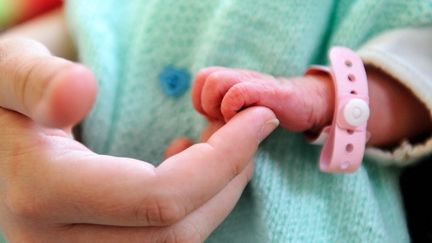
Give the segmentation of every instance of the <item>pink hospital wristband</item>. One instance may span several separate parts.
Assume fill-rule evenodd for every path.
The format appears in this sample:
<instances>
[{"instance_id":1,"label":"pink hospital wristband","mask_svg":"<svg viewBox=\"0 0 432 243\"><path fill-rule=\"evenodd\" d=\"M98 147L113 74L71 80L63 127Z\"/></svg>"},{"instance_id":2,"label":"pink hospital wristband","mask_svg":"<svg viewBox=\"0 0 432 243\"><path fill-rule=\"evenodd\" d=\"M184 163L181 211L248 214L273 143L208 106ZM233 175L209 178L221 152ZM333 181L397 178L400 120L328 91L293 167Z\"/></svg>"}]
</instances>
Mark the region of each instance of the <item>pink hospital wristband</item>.
<instances>
[{"instance_id":1,"label":"pink hospital wristband","mask_svg":"<svg viewBox=\"0 0 432 243\"><path fill-rule=\"evenodd\" d=\"M340 173L353 172L360 166L364 153L367 140L367 121L369 117L369 101L367 79L365 70L362 61L352 50L342 47L333 47L329 53L329 59L331 64L331 68L320 66L311 66L304 74L328 73L332 78L335 91L335 109L331 126L325 127L317 139L311 143L318 143L324 140L324 144L321 152L319 165L321 171Z\"/></svg>"}]
</instances>

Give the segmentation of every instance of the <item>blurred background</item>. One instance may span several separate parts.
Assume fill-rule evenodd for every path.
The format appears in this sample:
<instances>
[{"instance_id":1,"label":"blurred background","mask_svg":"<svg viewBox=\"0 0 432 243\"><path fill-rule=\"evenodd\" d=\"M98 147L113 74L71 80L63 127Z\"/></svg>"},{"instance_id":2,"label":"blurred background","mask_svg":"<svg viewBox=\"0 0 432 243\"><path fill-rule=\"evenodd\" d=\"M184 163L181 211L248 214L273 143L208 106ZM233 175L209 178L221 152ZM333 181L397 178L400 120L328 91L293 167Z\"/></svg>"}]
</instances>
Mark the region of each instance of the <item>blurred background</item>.
<instances>
[{"instance_id":1,"label":"blurred background","mask_svg":"<svg viewBox=\"0 0 432 243\"><path fill-rule=\"evenodd\" d=\"M61 6L63 1L61 0L0 0L0 31L19 23L30 19L42 13L50 10L57 7Z\"/></svg>"}]
</instances>

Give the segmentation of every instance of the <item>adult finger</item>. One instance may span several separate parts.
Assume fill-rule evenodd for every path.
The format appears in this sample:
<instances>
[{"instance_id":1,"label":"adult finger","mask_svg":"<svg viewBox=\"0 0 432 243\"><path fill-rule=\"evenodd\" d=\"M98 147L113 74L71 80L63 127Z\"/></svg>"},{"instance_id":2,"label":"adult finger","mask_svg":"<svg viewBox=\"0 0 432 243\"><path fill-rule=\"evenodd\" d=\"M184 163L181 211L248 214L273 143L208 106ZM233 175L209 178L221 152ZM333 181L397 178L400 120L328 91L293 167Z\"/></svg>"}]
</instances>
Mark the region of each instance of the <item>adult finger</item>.
<instances>
[{"instance_id":1,"label":"adult finger","mask_svg":"<svg viewBox=\"0 0 432 243\"><path fill-rule=\"evenodd\" d=\"M188 148L194 144L192 140L190 138L184 137L180 137L175 139L170 143L165 151L163 156L164 160L183 151ZM199 142L206 142L211 135L221 127L222 127L224 123L220 121L216 120L210 120L208 126L202 131Z\"/></svg>"},{"instance_id":2,"label":"adult finger","mask_svg":"<svg viewBox=\"0 0 432 243\"><path fill-rule=\"evenodd\" d=\"M9 197L14 212L32 218L43 218L49 222L68 223L84 223L129 226L170 225L186 216L212 198L248 165L260 142L279 124L271 110L261 107L253 107L240 113L212 135L206 143L197 144L170 158L156 168L142 161L94 154L75 143L72 139L56 136L46 136L37 138L35 142L30 142L28 151L20 146L20 156L15 156L12 174L17 182L13 183L15 195ZM30 165L27 161L33 161Z\"/></svg>"},{"instance_id":3,"label":"adult finger","mask_svg":"<svg viewBox=\"0 0 432 243\"><path fill-rule=\"evenodd\" d=\"M183 223L194 226L196 232L195 235L199 235L202 242L219 226L232 210L238 201L244 189L251 178L253 173L253 163L249 163L247 167L237 176L220 192L214 197L183 220Z\"/></svg>"},{"instance_id":4,"label":"adult finger","mask_svg":"<svg viewBox=\"0 0 432 243\"><path fill-rule=\"evenodd\" d=\"M240 113L212 135L206 143L197 144L192 146L188 149L170 158L163 163L155 170L158 177L158 184L155 189L157 192L156 198L167 198L172 200L168 206L171 210L172 216L178 214L184 216L202 205L215 195L221 190L249 164L261 140L270 134L278 126L278 121L270 110L262 107L253 107Z\"/></svg>"},{"instance_id":5,"label":"adult finger","mask_svg":"<svg viewBox=\"0 0 432 243\"><path fill-rule=\"evenodd\" d=\"M164 153L163 158L166 159L172 156L181 152L189 147L193 145L193 141L190 139L186 137L181 137L173 140L168 146Z\"/></svg>"},{"instance_id":6,"label":"adult finger","mask_svg":"<svg viewBox=\"0 0 432 243\"><path fill-rule=\"evenodd\" d=\"M206 142L218 129L222 127L225 123L219 120L209 120L208 123L207 127L202 131L200 138L200 142Z\"/></svg>"},{"instance_id":7,"label":"adult finger","mask_svg":"<svg viewBox=\"0 0 432 243\"><path fill-rule=\"evenodd\" d=\"M203 242L227 216L231 212L252 175L254 166L250 164L237 176L220 192L207 203L193 212L182 220L172 225L159 227L119 227L102 225L82 224L77 224L61 226L60 230L56 233L59 235L52 234L54 239L65 238L72 242L150 242L154 243L161 242Z\"/></svg>"},{"instance_id":8,"label":"adult finger","mask_svg":"<svg viewBox=\"0 0 432 243\"><path fill-rule=\"evenodd\" d=\"M96 93L96 84L95 79L91 72L83 66L57 57L53 57L45 47L34 41L26 39L14 38L0 40L0 106L7 109L17 111L44 125L56 127L69 127L75 124L85 116L91 107L94 101Z\"/></svg>"}]
</instances>

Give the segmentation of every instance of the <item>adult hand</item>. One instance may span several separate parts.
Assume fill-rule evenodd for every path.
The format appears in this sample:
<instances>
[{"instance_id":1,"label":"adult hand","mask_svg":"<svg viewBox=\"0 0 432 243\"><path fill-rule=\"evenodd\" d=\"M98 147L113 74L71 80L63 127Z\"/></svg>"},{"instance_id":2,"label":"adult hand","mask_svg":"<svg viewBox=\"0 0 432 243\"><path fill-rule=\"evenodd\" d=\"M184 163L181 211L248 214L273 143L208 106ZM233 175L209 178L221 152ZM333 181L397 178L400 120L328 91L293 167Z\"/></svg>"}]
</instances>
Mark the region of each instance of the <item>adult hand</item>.
<instances>
[{"instance_id":1,"label":"adult hand","mask_svg":"<svg viewBox=\"0 0 432 243\"><path fill-rule=\"evenodd\" d=\"M44 47L31 40L0 40L0 108L0 177L0 223L6 238L12 242L201 242L216 228L232 209L251 176L252 168L251 159L260 141L268 135L278 124L274 114L266 108L257 107L243 111L212 135L207 142L194 145L165 161L156 168L149 164L138 160L96 154L72 138L70 128L86 115L92 104L96 93L95 79L86 67L51 56Z\"/></svg>"}]
</instances>

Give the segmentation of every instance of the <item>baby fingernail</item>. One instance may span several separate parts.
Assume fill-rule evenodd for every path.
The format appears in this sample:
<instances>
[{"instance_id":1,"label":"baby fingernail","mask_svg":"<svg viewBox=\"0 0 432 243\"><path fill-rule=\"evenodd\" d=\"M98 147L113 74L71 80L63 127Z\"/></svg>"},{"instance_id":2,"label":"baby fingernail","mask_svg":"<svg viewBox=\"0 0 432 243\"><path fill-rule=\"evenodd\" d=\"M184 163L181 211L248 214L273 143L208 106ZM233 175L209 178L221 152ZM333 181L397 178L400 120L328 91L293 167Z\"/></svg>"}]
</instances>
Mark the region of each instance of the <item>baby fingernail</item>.
<instances>
[{"instance_id":1,"label":"baby fingernail","mask_svg":"<svg viewBox=\"0 0 432 243\"><path fill-rule=\"evenodd\" d=\"M266 138L270 133L278 127L280 123L278 119L276 118L272 118L274 119L269 120L266 122L264 124L261 130L260 137L260 142Z\"/></svg>"}]
</instances>

